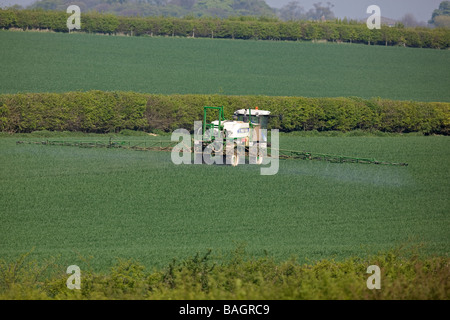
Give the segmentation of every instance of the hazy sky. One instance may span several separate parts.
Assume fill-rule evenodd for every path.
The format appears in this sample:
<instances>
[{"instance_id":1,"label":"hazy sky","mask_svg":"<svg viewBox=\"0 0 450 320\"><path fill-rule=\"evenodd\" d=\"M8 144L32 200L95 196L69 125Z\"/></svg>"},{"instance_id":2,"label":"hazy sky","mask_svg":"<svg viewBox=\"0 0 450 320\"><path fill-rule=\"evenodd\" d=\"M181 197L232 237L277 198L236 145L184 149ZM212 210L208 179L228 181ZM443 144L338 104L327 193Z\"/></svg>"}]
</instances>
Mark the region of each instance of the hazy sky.
<instances>
[{"instance_id":1,"label":"hazy sky","mask_svg":"<svg viewBox=\"0 0 450 320\"><path fill-rule=\"evenodd\" d=\"M321 2L324 4L328 2L334 4L333 11L337 17L342 18L346 17L356 19L363 19L370 16L366 12L368 6L373 5L378 5L381 9L382 16L395 19L401 19L406 13L412 13L418 21L428 21L431 17L433 10L437 8L442 0L298 0L301 6L308 10L313 7L313 3ZM14 5L15 4L26 6L36 1L34 0L0 0L0 5L1 7ZM273 7L280 7L293 0L266 0L266 3Z\"/></svg>"},{"instance_id":2,"label":"hazy sky","mask_svg":"<svg viewBox=\"0 0 450 320\"><path fill-rule=\"evenodd\" d=\"M308 10L313 7L313 3L321 2L325 4L328 2L334 4L333 11L337 17L342 18L346 17L351 18L362 19L370 16L365 12L370 5L378 5L381 10L381 16L394 19L401 19L405 14L410 13L414 15L417 20L422 21L430 21L433 10L438 8L442 0L298 0L301 6ZM292 1L293 0L266 0L266 3L273 7L280 7Z\"/></svg>"}]
</instances>

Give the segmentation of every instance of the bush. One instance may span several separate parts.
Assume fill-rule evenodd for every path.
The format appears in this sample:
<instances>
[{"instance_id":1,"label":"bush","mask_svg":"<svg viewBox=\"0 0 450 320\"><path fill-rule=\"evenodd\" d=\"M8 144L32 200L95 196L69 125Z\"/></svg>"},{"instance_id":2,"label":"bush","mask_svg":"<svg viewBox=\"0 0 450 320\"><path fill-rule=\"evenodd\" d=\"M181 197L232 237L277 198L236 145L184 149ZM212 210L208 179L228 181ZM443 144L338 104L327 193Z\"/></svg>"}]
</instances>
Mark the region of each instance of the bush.
<instances>
[{"instance_id":1,"label":"bush","mask_svg":"<svg viewBox=\"0 0 450 320\"><path fill-rule=\"evenodd\" d=\"M46 278L37 277L39 265L36 261L26 261L26 255L10 263L0 261L0 293L0 299L59 299L86 299L90 300L109 299L194 300L202 299L225 300L283 300L298 299L302 300L333 299L371 300L376 299L403 300L415 299L426 300L448 300L450 296L448 257L423 257L413 248L397 248L368 257L351 257L341 261L326 259L301 265L294 257L286 261L277 261L269 256L258 258L247 255L244 247L239 247L225 256L212 256L211 251L178 261L174 260L161 270L147 271L143 265L134 260L118 260L105 275L86 270L81 270L81 290L69 290L66 286L67 274L65 274L66 267L53 263ZM368 279L367 268L371 265L379 266L381 271L381 290L369 290L366 284ZM14 276L11 270L20 271L20 277Z\"/></svg>"},{"instance_id":2,"label":"bush","mask_svg":"<svg viewBox=\"0 0 450 320\"><path fill-rule=\"evenodd\" d=\"M227 19L211 18L201 18L145 17L131 17L95 12L83 12L81 18L81 31L94 33L167 36L187 36L219 38L272 40L322 40L374 44L385 45L406 45L404 46L444 49L450 47L450 30L446 28L439 28L429 29L417 27L418 28L390 27L384 26L379 30L369 30L365 23L334 21L319 22L315 21L289 21L283 22L275 19L237 18L231 17ZM66 22L69 15L63 11L26 10L0 9L0 28L43 29L48 29L60 32L68 32Z\"/></svg>"},{"instance_id":3,"label":"bush","mask_svg":"<svg viewBox=\"0 0 450 320\"><path fill-rule=\"evenodd\" d=\"M194 121L201 121L203 116L203 106L224 106L225 116L229 120L235 110L243 108L253 108L257 106L262 110L269 110L273 116L269 124L269 129L278 129L283 132L300 131L338 131L345 132L356 130L407 133L412 132L421 132L427 134L449 134L450 122L450 103L399 101L381 99L339 98L274 97L266 96L184 95L154 95L130 92L113 92L89 91L84 92L8 94L0 95L0 131L5 132L15 132L26 133L40 130L57 131L77 131L95 133L120 132L124 130L151 132L171 132L179 127L193 131Z\"/></svg>"}]
</instances>

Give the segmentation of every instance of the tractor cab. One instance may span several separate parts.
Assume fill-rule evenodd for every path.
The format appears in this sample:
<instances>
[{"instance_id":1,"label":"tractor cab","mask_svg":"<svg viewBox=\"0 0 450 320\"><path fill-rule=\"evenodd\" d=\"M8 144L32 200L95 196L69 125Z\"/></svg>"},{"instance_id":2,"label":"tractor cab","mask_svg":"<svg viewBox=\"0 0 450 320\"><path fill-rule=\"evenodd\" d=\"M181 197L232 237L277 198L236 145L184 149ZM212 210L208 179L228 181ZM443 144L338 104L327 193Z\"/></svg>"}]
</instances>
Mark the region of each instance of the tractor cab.
<instances>
[{"instance_id":1,"label":"tractor cab","mask_svg":"<svg viewBox=\"0 0 450 320\"><path fill-rule=\"evenodd\" d=\"M262 110L258 110L258 106L254 109L241 109L234 112L233 118L238 121L243 121L241 122L247 123L247 122L254 125L258 125L260 129L267 129L268 122L270 113L270 111Z\"/></svg>"},{"instance_id":2,"label":"tractor cab","mask_svg":"<svg viewBox=\"0 0 450 320\"><path fill-rule=\"evenodd\" d=\"M240 109L234 112L233 118L239 123L241 123L249 127L250 133L247 139L247 145L251 146L254 143L267 143L267 129L270 113L270 111L263 110L259 110L257 106L255 109Z\"/></svg>"}]
</instances>

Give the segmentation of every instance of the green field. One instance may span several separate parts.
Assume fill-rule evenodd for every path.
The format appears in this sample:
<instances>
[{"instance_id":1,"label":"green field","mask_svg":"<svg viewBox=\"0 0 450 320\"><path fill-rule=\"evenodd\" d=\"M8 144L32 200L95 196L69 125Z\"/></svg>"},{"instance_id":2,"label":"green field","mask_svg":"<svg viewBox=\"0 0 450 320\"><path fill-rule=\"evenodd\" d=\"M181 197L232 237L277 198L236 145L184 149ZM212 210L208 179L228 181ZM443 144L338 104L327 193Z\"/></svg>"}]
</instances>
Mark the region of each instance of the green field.
<instances>
[{"instance_id":1,"label":"green field","mask_svg":"<svg viewBox=\"0 0 450 320\"><path fill-rule=\"evenodd\" d=\"M95 89L109 91L115 90L170 94L175 93L188 94L266 95L283 96L330 97L355 96L366 98L376 97L403 100L430 101L450 101L450 79L449 75L450 55L449 50L435 50L344 44L318 44L303 42L288 42L171 38L129 37L76 34L0 31L0 93L35 92L60 92Z\"/></svg>"},{"instance_id":2,"label":"green field","mask_svg":"<svg viewBox=\"0 0 450 320\"><path fill-rule=\"evenodd\" d=\"M350 298L404 298L407 291L415 294L405 297L448 298L448 260L450 237L450 162L450 136L369 132L357 130L346 133L313 131L280 134L280 148L408 163L407 167L297 160L281 160L277 175L261 176L259 166L173 165L170 153L118 149L16 144L17 140L32 141L53 140L109 140L112 134L86 134L71 132L0 133L0 299L18 298L32 285L38 294L42 288L49 297L71 295L65 286L65 267L75 264L83 270L109 274L109 279L86 274L85 298L99 298L96 289L102 287L104 297L119 296L128 278L121 273L141 268L126 262L112 268L119 259L134 259L148 268L163 271L147 276L133 274L139 285L133 288L133 297L196 299L208 293L210 298ZM396 100L450 102L450 51L361 45L266 41L112 36L34 32L0 31L0 94L24 92L59 92L95 90L171 94L202 94L369 98L378 97ZM358 260L399 246L424 244L421 252L428 257L438 254L437 268L430 261L398 260L389 253L374 259L391 281L381 295L367 295L365 267L368 260ZM255 260L218 267L208 290L200 286L197 267L206 267L195 256L212 250L214 260L244 246L248 255L257 259L273 258L277 263ZM16 275L27 268L17 257L31 251L29 258L44 264L52 257L58 258L56 287L45 287L30 271L31 282ZM171 138L164 134L156 137L127 130L128 134L114 134L118 140L154 141ZM177 286L167 280L173 258L179 262ZM31 116L22 111L10 114L4 107L1 116L18 120ZM322 259L329 259L312 267L286 262L292 257L299 263L313 264ZM49 110L59 111L60 103L50 101ZM358 290L348 289L351 277L357 284ZM37 106L19 98L18 105ZM97 288L88 284L92 281L100 283ZM153 292L155 280L161 287ZM417 278L422 284L413 289ZM344 262L337 266L331 259ZM221 284L213 290L216 279ZM16 291L9 286L19 284ZM145 287L143 296L139 284Z\"/></svg>"},{"instance_id":3,"label":"green field","mask_svg":"<svg viewBox=\"0 0 450 320\"><path fill-rule=\"evenodd\" d=\"M86 267L86 258L95 270L105 271L119 258L135 258L148 267L166 266L173 258L180 259L211 248L215 253L231 250L238 244L246 244L248 253L261 257L267 253L281 260L295 256L302 262L328 258L344 259L353 256L363 256L404 244L424 243L426 254L447 255L450 232L448 192L450 185L449 138L441 136L428 137L412 135L344 137L325 137L281 136L281 148L375 158L379 160L408 162L409 167L400 167L354 164L337 164L315 161L289 160L281 161L278 175L261 177L258 165L237 166L175 165L171 162L170 153L32 145L16 145L16 140L39 140L44 138L16 135L12 137L3 136L0 140L0 205L0 256L7 260L35 248L31 255L41 261L47 257L60 257L64 263ZM69 137L64 139L96 139L107 140L109 136ZM130 137L129 139L160 139L160 137Z\"/></svg>"}]
</instances>

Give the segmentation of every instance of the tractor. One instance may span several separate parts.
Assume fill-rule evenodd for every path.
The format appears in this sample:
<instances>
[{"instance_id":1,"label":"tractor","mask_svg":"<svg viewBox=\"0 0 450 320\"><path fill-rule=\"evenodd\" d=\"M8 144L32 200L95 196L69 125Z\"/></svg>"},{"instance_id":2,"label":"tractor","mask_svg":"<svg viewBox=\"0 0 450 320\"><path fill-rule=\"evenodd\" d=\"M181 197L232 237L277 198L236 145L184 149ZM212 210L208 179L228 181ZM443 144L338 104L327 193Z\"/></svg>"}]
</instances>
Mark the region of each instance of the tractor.
<instances>
[{"instance_id":1,"label":"tractor","mask_svg":"<svg viewBox=\"0 0 450 320\"><path fill-rule=\"evenodd\" d=\"M230 164L234 166L245 163L247 157L250 164L268 164L273 159L284 159L316 160L337 163L355 163L385 165L408 166L408 163L381 161L371 158L366 158L328 154L324 154L306 151L279 149L278 135L272 136L272 145L268 140L267 129L269 120L272 116L270 111L260 110L256 107L252 109L240 109L234 112L231 120L225 120L223 106L217 107L204 106L203 121L194 121L194 139L189 138L189 146L183 145L182 152L194 153L194 163L199 164L203 163L212 164ZM143 141L133 142L129 140L125 141L114 141L110 137L109 142L101 141L58 141L17 141L17 144L29 143L47 145L70 146L104 148L119 148L137 150L180 152L179 142L173 140L167 141ZM207 123L207 113L213 111L218 112L217 120ZM192 139L195 145L192 149Z\"/></svg>"},{"instance_id":2,"label":"tractor","mask_svg":"<svg viewBox=\"0 0 450 320\"><path fill-rule=\"evenodd\" d=\"M249 163L256 164L262 164L264 159L267 154L268 141L267 136L267 127L270 115L270 111L264 110L259 110L257 106L253 109L240 109L234 112L232 120L225 120L223 106L219 107L214 107L204 106L204 112L202 126L195 129L194 147L194 151L196 159L202 158L202 162L197 159L196 163L224 163L236 166L240 163L245 163L245 158L249 157ZM207 113L211 111L218 111L218 120L207 123Z\"/></svg>"}]
</instances>

